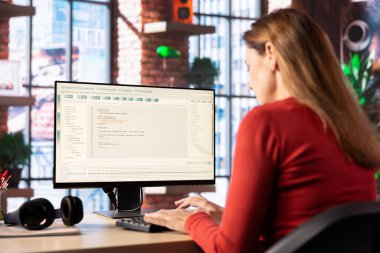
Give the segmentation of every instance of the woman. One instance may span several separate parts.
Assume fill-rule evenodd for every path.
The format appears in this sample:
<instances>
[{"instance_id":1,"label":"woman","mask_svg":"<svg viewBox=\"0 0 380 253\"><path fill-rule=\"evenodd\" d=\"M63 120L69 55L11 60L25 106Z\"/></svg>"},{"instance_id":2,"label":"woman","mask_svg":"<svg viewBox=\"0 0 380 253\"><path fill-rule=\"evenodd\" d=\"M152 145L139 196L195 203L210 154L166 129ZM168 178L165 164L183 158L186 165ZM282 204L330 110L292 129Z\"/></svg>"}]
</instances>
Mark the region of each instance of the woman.
<instances>
[{"instance_id":1,"label":"woman","mask_svg":"<svg viewBox=\"0 0 380 253\"><path fill-rule=\"evenodd\" d=\"M200 197L187 198L177 202L178 210L164 210L144 216L147 222L163 225L175 230L189 233L193 240L206 252L261 252L285 235L317 213L341 203L365 200L375 200L374 168L378 168L380 164L380 147L370 127L344 77L326 35L309 17L293 9L283 9L262 17L253 24L251 29L244 34L247 49L245 61L249 72L250 85L262 105L249 112L241 122L237 138L230 189L224 209ZM199 207L195 213L184 209L190 206ZM217 219L222 216L220 226Z\"/></svg>"}]
</instances>

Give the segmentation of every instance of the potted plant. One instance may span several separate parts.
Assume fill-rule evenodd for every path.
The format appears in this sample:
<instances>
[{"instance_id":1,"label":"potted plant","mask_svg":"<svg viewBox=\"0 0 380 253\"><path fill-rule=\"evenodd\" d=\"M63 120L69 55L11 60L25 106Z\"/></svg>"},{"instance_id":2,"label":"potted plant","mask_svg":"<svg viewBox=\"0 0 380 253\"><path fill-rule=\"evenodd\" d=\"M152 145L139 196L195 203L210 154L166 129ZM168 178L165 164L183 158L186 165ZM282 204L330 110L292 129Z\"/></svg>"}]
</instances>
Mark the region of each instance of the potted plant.
<instances>
[{"instance_id":1,"label":"potted plant","mask_svg":"<svg viewBox=\"0 0 380 253\"><path fill-rule=\"evenodd\" d=\"M31 152L31 146L25 143L23 134L21 131L16 133L6 133L0 136L0 170L2 173L9 169L9 171L12 176L9 186L14 188L17 187L20 180L22 170L24 166L28 164Z\"/></svg>"},{"instance_id":2,"label":"potted plant","mask_svg":"<svg viewBox=\"0 0 380 253\"><path fill-rule=\"evenodd\" d=\"M189 87L196 88L213 88L214 86L215 78L218 76L219 72L217 68L210 58L195 58L190 68L189 72L186 76L187 82L188 80Z\"/></svg>"}]
</instances>

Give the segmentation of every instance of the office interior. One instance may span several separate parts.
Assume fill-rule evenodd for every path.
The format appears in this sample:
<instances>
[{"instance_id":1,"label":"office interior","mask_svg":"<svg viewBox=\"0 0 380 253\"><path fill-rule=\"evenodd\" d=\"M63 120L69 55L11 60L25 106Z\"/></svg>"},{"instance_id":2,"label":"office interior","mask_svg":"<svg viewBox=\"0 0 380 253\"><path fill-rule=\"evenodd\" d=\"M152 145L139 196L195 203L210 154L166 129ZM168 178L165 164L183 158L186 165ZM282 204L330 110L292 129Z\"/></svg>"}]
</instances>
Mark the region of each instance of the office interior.
<instances>
[{"instance_id":1,"label":"office interior","mask_svg":"<svg viewBox=\"0 0 380 253\"><path fill-rule=\"evenodd\" d=\"M218 71L214 81L208 88L215 89L215 159L216 181L215 186L174 186L146 188L143 207L173 208L174 201L189 195L200 194L222 206L225 202L231 175L234 146L239 123L246 113L259 104L248 85L248 77L244 62L245 46L241 36L257 18L275 9L292 6L307 13L324 29L331 41L338 60L343 66L352 64L354 56L359 54L363 64L370 62L357 93L363 108L375 126L380 128L380 36L379 1L336 0L332 1L290 0L281 1L261 0L195 0L191 1L161 0L7 0L0 2L0 67L0 116L0 133L21 132L26 142L30 143L32 152L22 167L20 183L12 189L26 189L6 199L8 212L14 210L28 199L42 197L49 199L57 207L63 196L70 195L81 197L86 214L98 210L107 210L111 207L107 196L100 188L70 189L53 189L54 137L54 84L55 80L169 87L192 87L197 86L186 78L196 58L209 58ZM191 8L191 20L178 18L172 11L183 2L188 2L183 5ZM176 52L171 56L162 56L157 50L162 45ZM366 87L371 87L371 91L363 95ZM14 82L9 88L7 78ZM12 8L5 7L3 2L12 5ZM6 74L5 69L9 70L13 74ZM355 49L360 43L360 50Z\"/></svg>"}]
</instances>

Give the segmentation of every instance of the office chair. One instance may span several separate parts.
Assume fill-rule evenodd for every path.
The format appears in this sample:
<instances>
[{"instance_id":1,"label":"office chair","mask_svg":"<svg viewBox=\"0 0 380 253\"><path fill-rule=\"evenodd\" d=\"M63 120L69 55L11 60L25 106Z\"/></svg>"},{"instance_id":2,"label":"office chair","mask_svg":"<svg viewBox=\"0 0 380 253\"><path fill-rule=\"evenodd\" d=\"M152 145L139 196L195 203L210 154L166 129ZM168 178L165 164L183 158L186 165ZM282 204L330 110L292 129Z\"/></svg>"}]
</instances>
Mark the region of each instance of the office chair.
<instances>
[{"instance_id":1,"label":"office chair","mask_svg":"<svg viewBox=\"0 0 380 253\"><path fill-rule=\"evenodd\" d=\"M343 204L318 214L270 247L265 253L358 253L380 253L380 202L352 202L354 203Z\"/></svg>"}]
</instances>

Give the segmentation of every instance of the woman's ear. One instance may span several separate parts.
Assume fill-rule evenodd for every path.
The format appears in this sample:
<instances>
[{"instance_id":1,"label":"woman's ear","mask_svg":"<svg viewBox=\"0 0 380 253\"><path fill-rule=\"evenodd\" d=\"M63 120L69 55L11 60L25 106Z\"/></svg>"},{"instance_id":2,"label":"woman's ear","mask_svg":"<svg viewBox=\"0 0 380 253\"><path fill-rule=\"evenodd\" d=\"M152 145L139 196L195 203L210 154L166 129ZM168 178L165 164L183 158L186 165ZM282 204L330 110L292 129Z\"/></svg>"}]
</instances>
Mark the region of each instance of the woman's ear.
<instances>
[{"instance_id":1,"label":"woman's ear","mask_svg":"<svg viewBox=\"0 0 380 253\"><path fill-rule=\"evenodd\" d=\"M269 63L269 64L271 71L275 71L276 70L278 66L277 65L277 59L273 45L271 42L267 42L265 45L265 55Z\"/></svg>"}]
</instances>

